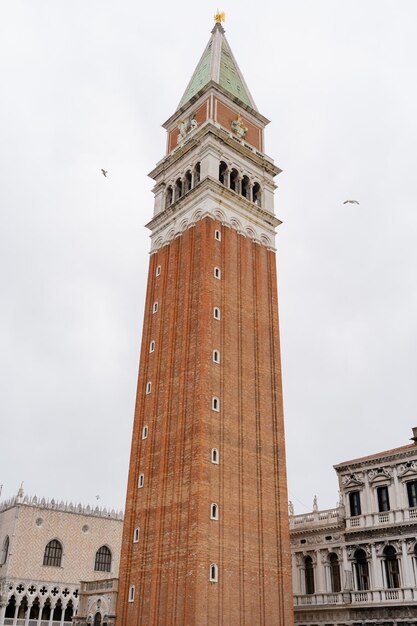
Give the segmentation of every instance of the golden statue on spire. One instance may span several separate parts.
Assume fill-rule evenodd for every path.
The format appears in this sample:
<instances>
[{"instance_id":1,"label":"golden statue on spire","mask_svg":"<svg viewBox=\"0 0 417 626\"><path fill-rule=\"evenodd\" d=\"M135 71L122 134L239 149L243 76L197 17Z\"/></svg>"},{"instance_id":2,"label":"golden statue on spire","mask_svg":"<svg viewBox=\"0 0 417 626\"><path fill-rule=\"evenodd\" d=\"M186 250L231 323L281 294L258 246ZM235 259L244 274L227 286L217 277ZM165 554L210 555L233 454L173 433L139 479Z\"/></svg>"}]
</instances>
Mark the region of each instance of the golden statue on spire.
<instances>
[{"instance_id":1,"label":"golden statue on spire","mask_svg":"<svg viewBox=\"0 0 417 626\"><path fill-rule=\"evenodd\" d=\"M220 23L225 21L225 13L224 11L220 12L217 9L217 12L214 17L216 23Z\"/></svg>"}]
</instances>

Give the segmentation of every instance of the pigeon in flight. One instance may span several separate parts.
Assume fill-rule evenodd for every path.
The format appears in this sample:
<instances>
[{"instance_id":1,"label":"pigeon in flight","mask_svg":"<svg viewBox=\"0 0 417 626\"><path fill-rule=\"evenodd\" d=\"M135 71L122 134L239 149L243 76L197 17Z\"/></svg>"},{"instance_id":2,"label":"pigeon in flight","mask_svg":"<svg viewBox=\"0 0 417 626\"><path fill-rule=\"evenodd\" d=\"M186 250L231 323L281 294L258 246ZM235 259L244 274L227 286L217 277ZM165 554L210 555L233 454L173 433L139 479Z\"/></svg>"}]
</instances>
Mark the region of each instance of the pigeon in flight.
<instances>
[{"instance_id":1,"label":"pigeon in flight","mask_svg":"<svg viewBox=\"0 0 417 626\"><path fill-rule=\"evenodd\" d=\"M107 175L108 171L104 170L105 169L101 168L101 172L105 178L106 176L107 178Z\"/></svg>"},{"instance_id":2,"label":"pigeon in flight","mask_svg":"<svg viewBox=\"0 0 417 626\"><path fill-rule=\"evenodd\" d=\"M347 200L342 203L344 204L350 203L353 204L359 204L357 205L361 204L356 200Z\"/></svg>"}]
</instances>

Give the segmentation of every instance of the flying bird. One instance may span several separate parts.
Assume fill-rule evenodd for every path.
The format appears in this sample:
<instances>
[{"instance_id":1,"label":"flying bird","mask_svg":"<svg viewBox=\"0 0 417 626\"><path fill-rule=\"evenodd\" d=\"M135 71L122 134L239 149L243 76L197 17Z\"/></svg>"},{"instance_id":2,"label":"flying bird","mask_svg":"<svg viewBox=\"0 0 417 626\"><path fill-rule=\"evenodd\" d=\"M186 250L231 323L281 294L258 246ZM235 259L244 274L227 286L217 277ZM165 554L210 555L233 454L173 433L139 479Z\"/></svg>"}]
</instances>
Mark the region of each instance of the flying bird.
<instances>
[{"instance_id":1,"label":"flying bird","mask_svg":"<svg viewBox=\"0 0 417 626\"><path fill-rule=\"evenodd\" d=\"M105 169L101 168L101 172L105 178L106 176L107 178L107 175L108 171L104 170Z\"/></svg>"},{"instance_id":2,"label":"flying bird","mask_svg":"<svg viewBox=\"0 0 417 626\"><path fill-rule=\"evenodd\" d=\"M356 200L347 200L342 203L344 204L350 203L353 204L359 204L357 205L361 204Z\"/></svg>"}]
</instances>

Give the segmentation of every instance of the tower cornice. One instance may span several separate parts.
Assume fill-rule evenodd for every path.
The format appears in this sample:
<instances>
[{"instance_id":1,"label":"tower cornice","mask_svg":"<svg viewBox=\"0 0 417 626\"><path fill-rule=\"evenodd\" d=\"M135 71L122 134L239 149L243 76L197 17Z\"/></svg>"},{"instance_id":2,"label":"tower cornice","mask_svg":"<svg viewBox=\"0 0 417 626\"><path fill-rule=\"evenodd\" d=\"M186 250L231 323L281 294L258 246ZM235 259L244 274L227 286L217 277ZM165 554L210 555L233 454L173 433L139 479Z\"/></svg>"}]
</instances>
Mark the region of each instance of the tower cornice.
<instances>
[{"instance_id":1,"label":"tower cornice","mask_svg":"<svg viewBox=\"0 0 417 626\"><path fill-rule=\"evenodd\" d=\"M235 96L230 93L215 81L211 80L202 87L194 96L178 109L161 126L168 131L183 115L186 112L205 95L212 92L215 92L225 97L229 101L235 104L241 109L245 110L248 114L252 116L264 126L269 124L270 120Z\"/></svg>"},{"instance_id":2,"label":"tower cornice","mask_svg":"<svg viewBox=\"0 0 417 626\"><path fill-rule=\"evenodd\" d=\"M173 151L164 157L148 175L150 177L155 180L160 176L160 174L169 168L202 142L203 138L210 135L225 143L229 147L236 151L243 157L251 161L258 166L262 167L267 173L273 176L276 176L283 171L274 164L273 160L263 153L257 150L242 140L237 140L232 133L224 129L218 124L208 121L196 130L180 145Z\"/></svg>"},{"instance_id":3,"label":"tower cornice","mask_svg":"<svg viewBox=\"0 0 417 626\"><path fill-rule=\"evenodd\" d=\"M232 227L240 233L265 246L269 249L275 250L276 227L282 223L275 215L240 196L223 185L217 180L211 177L207 177L185 195L176 201L170 206L154 216L152 220L145 226L152 231L152 241L151 254L192 226L198 221L206 217L219 220L225 225Z\"/></svg>"}]
</instances>

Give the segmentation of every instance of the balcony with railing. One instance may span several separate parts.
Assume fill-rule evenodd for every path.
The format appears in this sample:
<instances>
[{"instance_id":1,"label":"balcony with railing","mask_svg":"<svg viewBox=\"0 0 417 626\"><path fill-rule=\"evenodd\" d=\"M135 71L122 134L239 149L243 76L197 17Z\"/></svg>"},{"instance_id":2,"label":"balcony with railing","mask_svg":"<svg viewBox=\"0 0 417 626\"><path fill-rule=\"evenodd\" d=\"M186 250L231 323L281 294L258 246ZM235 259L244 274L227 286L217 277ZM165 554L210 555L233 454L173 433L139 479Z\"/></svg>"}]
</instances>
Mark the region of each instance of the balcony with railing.
<instances>
[{"instance_id":1,"label":"balcony with railing","mask_svg":"<svg viewBox=\"0 0 417 626\"><path fill-rule=\"evenodd\" d=\"M338 593L323 593L294 595L294 607L314 606L335 605L366 604L383 604L385 605L417 602L417 588L407 587L409 588L385 589L362 591L346 591Z\"/></svg>"},{"instance_id":2,"label":"balcony with railing","mask_svg":"<svg viewBox=\"0 0 417 626\"><path fill-rule=\"evenodd\" d=\"M343 523L345 516L345 512L344 507L338 507L331 509L314 511L310 513L297 515L289 515L290 531L298 530L302 530L316 526L322 527L331 526L337 526Z\"/></svg>"},{"instance_id":3,"label":"balcony with railing","mask_svg":"<svg viewBox=\"0 0 417 626\"><path fill-rule=\"evenodd\" d=\"M404 509L400 509L383 512L374 512L346 518L346 525L347 529L354 529L373 528L376 526L390 526L413 520L417 520L417 508L408 508Z\"/></svg>"}]
</instances>

